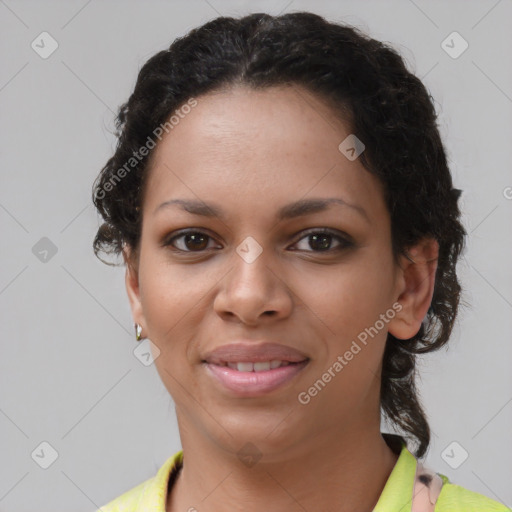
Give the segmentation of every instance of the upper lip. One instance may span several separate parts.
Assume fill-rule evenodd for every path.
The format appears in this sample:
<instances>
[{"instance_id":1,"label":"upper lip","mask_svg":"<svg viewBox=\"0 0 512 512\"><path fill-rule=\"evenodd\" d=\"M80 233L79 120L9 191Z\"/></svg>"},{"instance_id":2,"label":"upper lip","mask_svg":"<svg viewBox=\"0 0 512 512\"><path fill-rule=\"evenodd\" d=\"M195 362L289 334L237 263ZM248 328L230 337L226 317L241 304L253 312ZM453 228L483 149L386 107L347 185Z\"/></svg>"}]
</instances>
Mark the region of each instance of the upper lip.
<instances>
[{"instance_id":1,"label":"upper lip","mask_svg":"<svg viewBox=\"0 0 512 512\"><path fill-rule=\"evenodd\" d=\"M238 342L221 346L206 353L202 359L208 363L215 364L245 362L262 362L276 360L295 362L300 362L309 359L306 355L294 348L280 344L267 342L258 344L251 342Z\"/></svg>"}]
</instances>

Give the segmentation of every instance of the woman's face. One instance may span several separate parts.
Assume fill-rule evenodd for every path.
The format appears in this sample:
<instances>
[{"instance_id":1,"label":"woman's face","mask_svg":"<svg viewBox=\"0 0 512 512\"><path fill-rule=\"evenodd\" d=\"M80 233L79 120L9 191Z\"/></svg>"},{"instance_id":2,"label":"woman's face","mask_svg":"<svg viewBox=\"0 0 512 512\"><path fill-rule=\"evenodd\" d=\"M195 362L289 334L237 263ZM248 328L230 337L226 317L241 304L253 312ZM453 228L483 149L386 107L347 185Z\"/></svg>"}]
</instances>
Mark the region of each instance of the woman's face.
<instances>
[{"instance_id":1,"label":"woman's face","mask_svg":"<svg viewBox=\"0 0 512 512\"><path fill-rule=\"evenodd\" d=\"M192 432L236 451L250 441L262 451L299 447L307 440L345 429L363 429L379 420L380 367L387 333L396 324L397 300L404 287L402 273L392 259L390 218L379 181L362 167L358 159L350 160L337 148L351 132L318 98L300 88L273 88L257 91L244 88L199 97L196 104L157 145L143 203L143 221L138 268L126 277L134 318L161 352L154 363L176 405L181 434ZM256 388L243 383L236 388L219 380L204 361L213 349L239 342L250 348L268 342L293 348L308 361L279 386ZM298 211L289 205L310 200L336 200L325 207ZM190 201L203 206L202 212L190 213L173 200ZM233 383L237 369L228 368ZM220 216L203 215L216 209ZM243 361L243 353L232 354ZM237 373L245 381L249 374Z\"/></svg>"}]
</instances>

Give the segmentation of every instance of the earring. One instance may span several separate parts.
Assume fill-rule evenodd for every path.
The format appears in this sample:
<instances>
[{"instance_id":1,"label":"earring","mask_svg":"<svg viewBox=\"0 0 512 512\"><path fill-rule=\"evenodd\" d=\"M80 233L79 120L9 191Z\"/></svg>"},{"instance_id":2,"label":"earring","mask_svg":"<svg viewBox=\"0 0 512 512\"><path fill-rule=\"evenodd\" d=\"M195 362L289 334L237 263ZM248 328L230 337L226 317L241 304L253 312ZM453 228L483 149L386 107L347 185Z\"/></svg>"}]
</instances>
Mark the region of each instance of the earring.
<instances>
[{"instance_id":1,"label":"earring","mask_svg":"<svg viewBox=\"0 0 512 512\"><path fill-rule=\"evenodd\" d=\"M141 331L142 333L142 327L137 323L134 324L136 340L138 342L142 340Z\"/></svg>"}]
</instances>

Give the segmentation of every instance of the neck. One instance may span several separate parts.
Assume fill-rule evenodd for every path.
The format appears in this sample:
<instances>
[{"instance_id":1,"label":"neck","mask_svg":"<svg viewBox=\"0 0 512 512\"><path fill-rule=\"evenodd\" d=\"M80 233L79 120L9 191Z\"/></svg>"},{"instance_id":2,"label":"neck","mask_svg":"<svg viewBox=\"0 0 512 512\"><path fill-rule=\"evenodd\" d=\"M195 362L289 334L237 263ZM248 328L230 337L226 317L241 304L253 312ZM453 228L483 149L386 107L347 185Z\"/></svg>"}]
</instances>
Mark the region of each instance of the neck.
<instances>
[{"instance_id":1,"label":"neck","mask_svg":"<svg viewBox=\"0 0 512 512\"><path fill-rule=\"evenodd\" d=\"M265 453L255 464L242 462L235 451L231 452L201 436L194 436L194 442L188 443L187 435L182 438L184 458L182 468L168 497L167 512L172 512L195 509L205 512L233 510L233 504L247 512L265 510L269 512L316 510L335 510L339 512L361 512L373 509L398 458L387 444L378 428L370 429L356 425L342 432L330 432L323 429L316 438L309 440L307 447L302 444L279 451Z\"/></svg>"}]
</instances>

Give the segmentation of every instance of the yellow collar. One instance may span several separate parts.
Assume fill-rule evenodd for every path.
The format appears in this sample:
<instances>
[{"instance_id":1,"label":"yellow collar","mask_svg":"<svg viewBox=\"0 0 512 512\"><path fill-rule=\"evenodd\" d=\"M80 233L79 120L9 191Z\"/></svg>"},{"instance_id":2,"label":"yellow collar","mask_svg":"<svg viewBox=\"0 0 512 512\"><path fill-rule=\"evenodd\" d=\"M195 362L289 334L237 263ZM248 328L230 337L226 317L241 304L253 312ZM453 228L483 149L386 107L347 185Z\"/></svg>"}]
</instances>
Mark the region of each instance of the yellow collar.
<instances>
[{"instance_id":1,"label":"yellow collar","mask_svg":"<svg viewBox=\"0 0 512 512\"><path fill-rule=\"evenodd\" d=\"M416 459L403 442L400 454L375 507L373 512L389 512L390 510L404 512L410 512L417 463ZM173 469L179 468L183 461L183 450L168 458L158 471L156 476L144 482L141 497L134 509L138 512L165 512L169 479Z\"/></svg>"}]
</instances>

